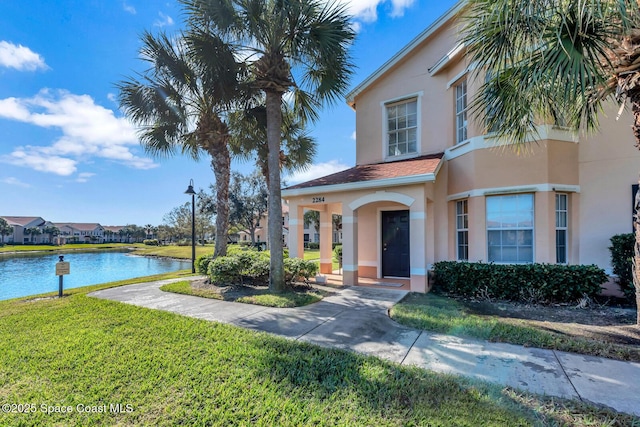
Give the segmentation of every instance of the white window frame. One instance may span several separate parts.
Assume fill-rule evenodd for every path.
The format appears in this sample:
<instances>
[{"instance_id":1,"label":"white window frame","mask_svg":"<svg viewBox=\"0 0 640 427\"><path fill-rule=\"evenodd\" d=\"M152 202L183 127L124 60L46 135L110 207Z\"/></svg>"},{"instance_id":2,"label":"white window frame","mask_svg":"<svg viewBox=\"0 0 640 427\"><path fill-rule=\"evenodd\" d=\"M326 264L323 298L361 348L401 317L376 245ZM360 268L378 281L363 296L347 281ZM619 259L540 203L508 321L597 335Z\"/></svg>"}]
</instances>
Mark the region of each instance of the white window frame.
<instances>
[{"instance_id":1,"label":"white window frame","mask_svg":"<svg viewBox=\"0 0 640 427\"><path fill-rule=\"evenodd\" d=\"M556 263L561 264L568 264L569 230L569 198L567 193L556 193L555 198L555 210L556 242L555 246L556 250ZM564 263L558 260L559 251L558 232L564 233ZM564 199L564 205L565 209L560 208L559 200ZM562 217L564 217L564 221L560 221Z\"/></svg>"},{"instance_id":2,"label":"white window frame","mask_svg":"<svg viewBox=\"0 0 640 427\"><path fill-rule=\"evenodd\" d=\"M460 81L454 86L455 104L455 115L456 137L456 145L468 140L468 123L467 114L468 106L467 99L468 87L466 78Z\"/></svg>"},{"instance_id":3,"label":"white window frame","mask_svg":"<svg viewBox=\"0 0 640 427\"><path fill-rule=\"evenodd\" d=\"M382 114L382 142L381 146L382 150L382 158L385 160L398 160L406 158L410 158L418 156L422 152L421 141L421 131L422 127L421 120L421 107L423 92L422 91L387 100L380 102ZM405 103L411 102L416 101L416 151L390 156L388 147L389 143L388 110L388 107Z\"/></svg>"},{"instance_id":4,"label":"white window frame","mask_svg":"<svg viewBox=\"0 0 640 427\"><path fill-rule=\"evenodd\" d=\"M468 214L468 199L463 199L455 202L455 208L456 240L456 259L459 261L468 261L469 257L468 255L469 251ZM460 257L460 251L462 247L466 248L466 257ZM460 233L464 233L466 237L465 242L460 242Z\"/></svg>"},{"instance_id":5,"label":"white window frame","mask_svg":"<svg viewBox=\"0 0 640 427\"><path fill-rule=\"evenodd\" d=\"M485 202L486 206L485 211L487 226L486 224L487 241L486 245L487 251L487 261L496 263L497 264L527 264L535 262L535 193L520 193L518 194L511 194L486 196ZM532 207L531 212L531 226L525 226L497 227L489 228L489 204L488 200L491 198L516 197L522 197L524 196L531 197L531 203ZM491 231L512 232L528 231L531 231L531 261L518 261L514 262L510 261L503 261L503 257L499 260L490 259L490 239L489 235ZM525 247L525 245L515 245L517 251L520 246ZM503 248L505 246L501 241L500 247ZM527 248L530 245L526 245Z\"/></svg>"}]
</instances>

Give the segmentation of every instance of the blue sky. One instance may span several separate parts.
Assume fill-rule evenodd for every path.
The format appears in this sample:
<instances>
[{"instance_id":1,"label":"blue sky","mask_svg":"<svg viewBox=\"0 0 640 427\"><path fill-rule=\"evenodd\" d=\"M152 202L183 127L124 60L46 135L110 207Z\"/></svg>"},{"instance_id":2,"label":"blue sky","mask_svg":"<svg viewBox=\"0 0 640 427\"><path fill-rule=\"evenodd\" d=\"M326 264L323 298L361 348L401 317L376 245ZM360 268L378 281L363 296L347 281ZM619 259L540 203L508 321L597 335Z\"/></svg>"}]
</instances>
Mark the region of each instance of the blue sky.
<instances>
[{"instance_id":1,"label":"blue sky","mask_svg":"<svg viewBox=\"0 0 640 427\"><path fill-rule=\"evenodd\" d=\"M189 199L183 193L193 178L196 188L207 188L214 179L207 160L197 163L186 157L159 159L148 157L138 143L135 130L118 109L115 83L143 69L145 64L138 58L139 36L144 30L175 32L181 28L183 15L177 1L126 0L34 0L27 2L6 0L0 4L0 216L39 216L55 222L98 222L104 225L160 224L165 213ZM351 51L358 68L350 86L357 85L454 4L455 0L347 0L359 35ZM290 185L353 166L355 162L355 112L342 102L325 108L311 130L319 145L318 154L308 173L285 178ZM253 170L253 164L234 162L231 168L247 174Z\"/></svg>"}]
</instances>

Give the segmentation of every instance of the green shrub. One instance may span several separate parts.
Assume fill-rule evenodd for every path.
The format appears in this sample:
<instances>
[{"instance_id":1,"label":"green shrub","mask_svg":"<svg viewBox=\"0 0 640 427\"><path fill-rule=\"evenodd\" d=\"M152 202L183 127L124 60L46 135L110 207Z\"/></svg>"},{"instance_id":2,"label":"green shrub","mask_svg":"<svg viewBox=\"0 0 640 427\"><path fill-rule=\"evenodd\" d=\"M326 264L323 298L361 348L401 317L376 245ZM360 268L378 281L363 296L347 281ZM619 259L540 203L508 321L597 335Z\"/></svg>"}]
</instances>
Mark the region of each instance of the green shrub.
<instances>
[{"instance_id":1,"label":"green shrub","mask_svg":"<svg viewBox=\"0 0 640 427\"><path fill-rule=\"evenodd\" d=\"M235 256L227 256L225 257L219 257L214 259L209 263L208 272L210 279L212 283L219 286L224 285L229 285L241 283L241 275L242 267L239 258Z\"/></svg>"},{"instance_id":2,"label":"green shrub","mask_svg":"<svg viewBox=\"0 0 640 427\"><path fill-rule=\"evenodd\" d=\"M315 261L309 261L299 258L284 258L285 281L288 286L300 281L307 283L309 279L317 274L319 267Z\"/></svg>"},{"instance_id":3,"label":"green shrub","mask_svg":"<svg viewBox=\"0 0 640 427\"><path fill-rule=\"evenodd\" d=\"M616 281L627 298L633 301L635 298L635 289L633 283L632 265L634 254L634 249L635 237L632 232L627 234L619 234L614 236L610 239L612 246L609 247L613 269L613 274L617 276Z\"/></svg>"},{"instance_id":4,"label":"green shrub","mask_svg":"<svg viewBox=\"0 0 640 427\"><path fill-rule=\"evenodd\" d=\"M209 265L213 258L213 257L212 253L211 255L203 255L197 258L195 263L196 269L196 271L200 274L208 274L209 269Z\"/></svg>"},{"instance_id":5,"label":"green shrub","mask_svg":"<svg viewBox=\"0 0 640 427\"><path fill-rule=\"evenodd\" d=\"M342 257L342 245L336 245L333 250L334 258L339 261L341 261Z\"/></svg>"},{"instance_id":6,"label":"green shrub","mask_svg":"<svg viewBox=\"0 0 640 427\"><path fill-rule=\"evenodd\" d=\"M159 244L159 243L158 239L147 239L143 240L143 242L144 245L154 246L158 246Z\"/></svg>"},{"instance_id":7,"label":"green shrub","mask_svg":"<svg viewBox=\"0 0 640 427\"><path fill-rule=\"evenodd\" d=\"M218 285L249 284L261 286L267 286L269 281L270 265L269 253L253 251L241 251L225 257L219 257L213 260L200 257L197 262L203 266L208 263L208 273L212 283ZM307 261L297 258L284 258L285 280L288 286L299 281L308 282L309 279L317 274L319 266L313 261Z\"/></svg>"},{"instance_id":8,"label":"green shrub","mask_svg":"<svg viewBox=\"0 0 640 427\"><path fill-rule=\"evenodd\" d=\"M609 280L604 271L595 265L522 264L508 265L446 261L434 263L434 289L462 296L539 303L563 303L574 302L585 296L592 298L600 293L602 284Z\"/></svg>"},{"instance_id":9,"label":"green shrub","mask_svg":"<svg viewBox=\"0 0 640 427\"><path fill-rule=\"evenodd\" d=\"M320 244L316 242L308 242L307 244L307 248L310 250L318 250L320 246Z\"/></svg>"}]
</instances>

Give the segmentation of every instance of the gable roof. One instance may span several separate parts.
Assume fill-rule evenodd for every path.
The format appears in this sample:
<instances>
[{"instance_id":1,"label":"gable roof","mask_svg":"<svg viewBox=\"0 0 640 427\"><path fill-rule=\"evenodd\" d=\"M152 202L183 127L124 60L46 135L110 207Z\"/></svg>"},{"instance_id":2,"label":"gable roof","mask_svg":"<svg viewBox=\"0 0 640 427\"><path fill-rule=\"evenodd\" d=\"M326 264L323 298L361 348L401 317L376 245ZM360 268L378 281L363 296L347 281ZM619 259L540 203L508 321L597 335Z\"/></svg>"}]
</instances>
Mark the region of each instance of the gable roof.
<instances>
[{"instance_id":1,"label":"gable roof","mask_svg":"<svg viewBox=\"0 0 640 427\"><path fill-rule=\"evenodd\" d=\"M57 227L62 227L67 226L74 229L81 231L92 231L100 227L103 227L98 223L52 223Z\"/></svg>"},{"instance_id":2,"label":"gable roof","mask_svg":"<svg viewBox=\"0 0 640 427\"><path fill-rule=\"evenodd\" d=\"M285 188L282 192L282 197L314 193L320 191L326 192L345 191L364 188L386 187L434 181L441 164L444 153L439 153L402 160L372 164L358 165L352 168L326 176Z\"/></svg>"},{"instance_id":3,"label":"gable roof","mask_svg":"<svg viewBox=\"0 0 640 427\"><path fill-rule=\"evenodd\" d=\"M45 222L43 218L39 217L33 217L11 216L1 216L5 219L9 225L15 226L15 225L24 227L35 221L38 222L37 226L43 225Z\"/></svg>"},{"instance_id":4,"label":"gable roof","mask_svg":"<svg viewBox=\"0 0 640 427\"><path fill-rule=\"evenodd\" d=\"M372 84L402 60L417 47L423 43L426 39L437 31L441 27L458 13L459 13L466 4L468 0L460 0L445 13L394 55L379 68L358 85L346 95L346 100L348 105L355 109L355 97L368 88Z\"/></svg>"}]
</instances>

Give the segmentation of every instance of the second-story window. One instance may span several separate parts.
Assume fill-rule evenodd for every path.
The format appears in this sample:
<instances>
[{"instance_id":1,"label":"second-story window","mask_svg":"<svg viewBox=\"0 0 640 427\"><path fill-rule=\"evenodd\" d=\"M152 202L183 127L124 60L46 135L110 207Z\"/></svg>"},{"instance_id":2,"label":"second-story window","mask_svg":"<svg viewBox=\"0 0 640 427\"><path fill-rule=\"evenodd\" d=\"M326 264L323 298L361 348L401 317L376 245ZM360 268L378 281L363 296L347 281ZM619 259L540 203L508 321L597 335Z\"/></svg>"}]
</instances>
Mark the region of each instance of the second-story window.
<instances>
[{"instance_id":1,"label":"second-story window","mask_svg":"<svg viewBox=\"0 0 640 427\"><path fill-rule=\"evenodd\" d=\"M456 144L463 142L467 139L467 84L466 80L463 80L455 86L456 106Z\"/></svg>"},{"instance_id":2,"label":"second-story window","mask_svg":"<svg viewBox=\"0 0 640 427\"><path fill-rule=\"evenodd\" d=\"M417 152L417 99L412 99L386 105L387 119L387 156L391 157L396 156L400 156Z\"/></svg>"}]
</instances>

